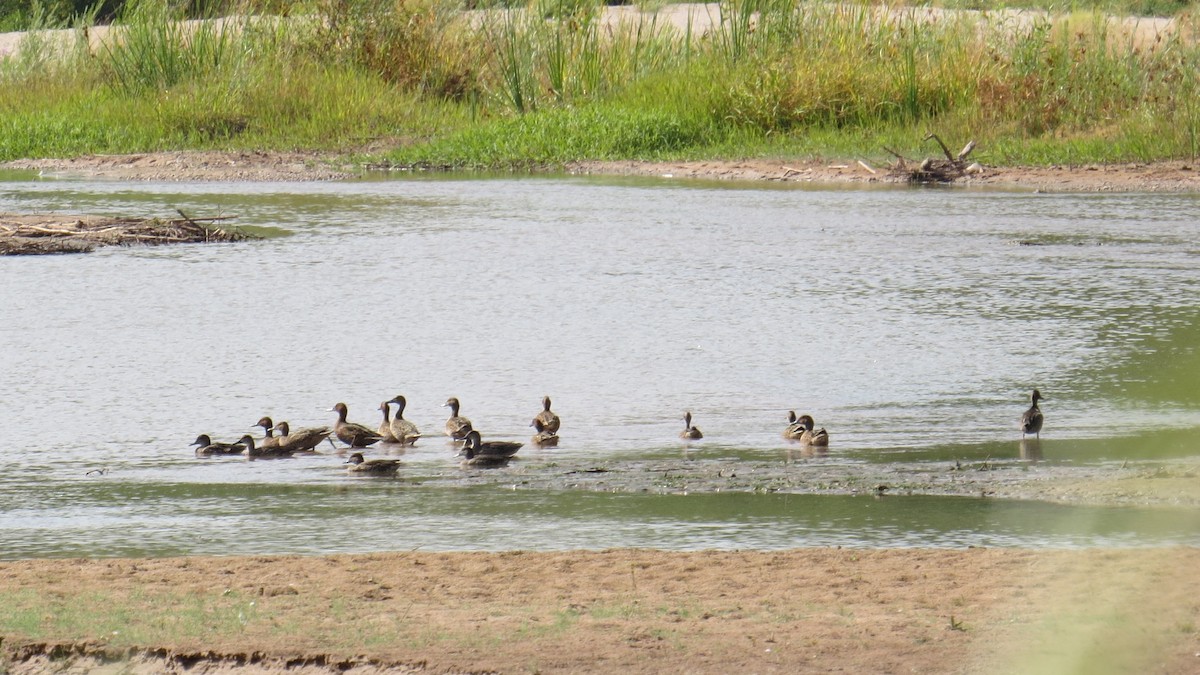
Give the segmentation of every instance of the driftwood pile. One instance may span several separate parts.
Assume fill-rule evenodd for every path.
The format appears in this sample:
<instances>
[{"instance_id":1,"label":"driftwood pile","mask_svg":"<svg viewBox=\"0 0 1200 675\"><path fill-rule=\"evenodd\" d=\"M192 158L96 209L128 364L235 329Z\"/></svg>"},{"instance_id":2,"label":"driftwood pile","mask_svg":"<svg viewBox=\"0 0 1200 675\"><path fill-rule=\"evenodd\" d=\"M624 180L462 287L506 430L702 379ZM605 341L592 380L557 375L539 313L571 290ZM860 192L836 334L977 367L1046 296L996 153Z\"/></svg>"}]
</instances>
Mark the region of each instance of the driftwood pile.
<instances>
[{"instance_id":1,"label":"driftwood pile","mask_svg":"<svg viewBox=\"0 0 1200 675\"><path fill-rule=\"evenodd\" d=\"M945 159L927 158L919 162L905 157L885 146L886 150L897 158L896 164L892 166L889 175L905 180L910 183L919 184L950 183L969 174L982 172L982 167L975 163L968 164L967 159L975 147L975 140L970 141L957 155L953 155L945 144L936 134L930 133L923 139L924 141L935 140L942 149Z\"/></svg>"},{"instance_id":2,"label":"driftwood pile","mask_svg":"<svg viewBox=\"0 0 1200 675\"><path fill-rule=\"evenodd\" d=\"M229 217L192 218L180 211L181 219L137 218L117 218L61 215L57 214L27 215L0 214L0 255L26 255L89 252L100 246L123 245L156 245L178 243L219 242L241 241L255 237L232 227L219 227L213 224Z\"/></svg>"}]
</instances>

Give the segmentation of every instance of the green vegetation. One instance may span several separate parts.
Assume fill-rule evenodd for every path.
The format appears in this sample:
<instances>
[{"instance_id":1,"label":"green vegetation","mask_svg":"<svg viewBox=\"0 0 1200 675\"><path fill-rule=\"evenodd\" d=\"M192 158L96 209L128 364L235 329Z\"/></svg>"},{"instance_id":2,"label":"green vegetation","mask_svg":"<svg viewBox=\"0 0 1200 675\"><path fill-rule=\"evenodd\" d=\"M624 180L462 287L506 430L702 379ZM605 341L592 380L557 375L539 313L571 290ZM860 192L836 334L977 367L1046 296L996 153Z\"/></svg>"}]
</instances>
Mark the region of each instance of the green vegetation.
<instances>
[{"instance_id":1,"label":"green vegetation","mask_svg":"<svg viewBox=\"0 0 1200 675\"><path fill-rule=\"evenodd\" d=\"M931 130L953 143L977 140L976 157L991 163L1054 163L1195 158L1200 152L1197 20L1182 11L1172 33L1139 35L1091 11L1059 16L964 13L938 14L860 3L830 4L781 0L728 0L710 7L715 27L705 32L701 15L675 26L661 14L629 14L621 22L606 22L598 0L533 0L522 8L463 12L459 0L316 0L306 5L274 6L260 2L237 11L200 2L173 9L161 0L138 0L113 8L98 4L72 19L74 26L92 26L104 12L113 12L120 39L96 40L96 29L37 33L0 64L0 159L176 149L352 149L393 146L384 159L399 164L463 167L520 167L553 165L580 159L661 159L768 156L887 157L884 146L915 156L933 153L921 140ZM34 17L40 26L63 25L43 10ZM233 17L217 21L180 23L195 15Z\"/></svg>"}]
</instances>

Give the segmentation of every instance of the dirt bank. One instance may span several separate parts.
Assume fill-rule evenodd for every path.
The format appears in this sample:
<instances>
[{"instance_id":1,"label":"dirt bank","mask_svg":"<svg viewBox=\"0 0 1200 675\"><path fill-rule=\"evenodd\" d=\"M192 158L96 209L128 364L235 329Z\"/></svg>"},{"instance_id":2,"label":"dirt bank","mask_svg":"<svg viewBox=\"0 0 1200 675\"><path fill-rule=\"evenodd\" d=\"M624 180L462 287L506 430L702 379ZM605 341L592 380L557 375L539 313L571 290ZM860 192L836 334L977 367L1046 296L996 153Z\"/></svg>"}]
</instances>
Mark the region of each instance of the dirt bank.
<instances>
[{"instance_id":1,"label":"dirt bank","mask_svg":"<svg viewBox=\"0 0 1200 675\"><path fill-rule=\"evenodd\" d=\"M634 550L552 553L402 553L317 557L186 558L146 560L39 560L0 563L0 630L10 673L95 672L312 673L447 672L793 673L797 672L950 673L1069 672L1195 673L1200 663L1200 551L1187 549L1102 551L808 549L782 552L663 552Z\"/></svg>"},{"instance_id":2,"label":"dirt bank","mask_svg":"<svg viewBox=\"0 0 1200 675\"><path fill-rule=\"evenodd\" d=\"M66 159L18 160L0 164L0 170L34 170L47 177L159 181L310 181L344 179L362 174L348 157L336 154L247 152L206 152L194 151L88 156ZM630 175L676 179L705 179L841 185L903 185L902 177L889 174L887 166L861 163L856 159L825 161L794 159L754 159L746 160L675 162L576 162L564 168L571 174ZM987 167L954 183L961 186L1068 192L1200 192L1200 172L1188 162L1162 162L1150 164L1135 164L1027 167Z\"/></svg>"}]
</instances>

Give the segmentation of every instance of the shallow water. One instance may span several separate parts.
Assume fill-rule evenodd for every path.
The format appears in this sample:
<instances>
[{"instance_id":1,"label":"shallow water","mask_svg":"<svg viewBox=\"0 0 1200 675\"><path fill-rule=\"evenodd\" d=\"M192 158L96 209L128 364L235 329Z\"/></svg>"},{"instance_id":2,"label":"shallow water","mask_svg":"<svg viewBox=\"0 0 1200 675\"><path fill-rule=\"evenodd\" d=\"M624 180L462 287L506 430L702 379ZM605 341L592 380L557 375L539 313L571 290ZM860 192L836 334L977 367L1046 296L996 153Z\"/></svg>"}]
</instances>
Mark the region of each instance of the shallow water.
<instances>
[{"instance_id":1,"label":"shallow water","mask_svg":"<svg viewBox=\"0 0 1200 675\"><path fill-rule=\"evenodd\" d=\"M372 180L311 184L174 184L12 180L0 183L0 211L57 211L120 215L225 214L269 239L235 244L101 250L91 255L0 259L0 402L6 418L0 437L9 464L0 480L0 556L342 551L346 550L647 546L665 548L769 548L810 544L937 545L1200 543L1195 520L1138 511L908 498L884 511L871 499L785 495L533 494L463 478L440 433L448 395L462 399L464 412L487 437L523 439L545 393L564 420L562 448L537 455L546 464L682 459L677 434L689 409L706 438L690 450L705 457L770 461L784 452L779 435L788 410L813 414L835 440L826 462L916 462L1017 456L1017 421L1034 386L1046 396L1045 461L1077 463L1153 459L1196 453L1197 443L1156 444L1154 433L1200 431L1199 239L1197 195L1065 195L937 190L856 190L566 177ZM348 479L335 456L270 462L195 459L187 445L201 431L232 441L264 413L300 426L332 423L331 405L346 401L353 420L377 425L376 405L398 393L409 399L408 416L430 436L404 455L406 480L386 483Z\"/></svg>"}]
</instances>

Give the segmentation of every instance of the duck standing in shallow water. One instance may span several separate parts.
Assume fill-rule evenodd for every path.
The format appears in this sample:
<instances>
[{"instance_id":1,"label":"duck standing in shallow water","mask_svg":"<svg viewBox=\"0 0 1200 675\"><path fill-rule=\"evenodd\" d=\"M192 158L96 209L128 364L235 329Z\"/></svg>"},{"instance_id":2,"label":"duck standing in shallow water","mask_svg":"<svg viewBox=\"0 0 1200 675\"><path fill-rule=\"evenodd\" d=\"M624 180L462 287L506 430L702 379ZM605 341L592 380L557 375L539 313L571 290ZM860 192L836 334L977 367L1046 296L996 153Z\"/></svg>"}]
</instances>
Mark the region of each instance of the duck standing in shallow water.
<instances>
[{"instance_id":1,"label":"duck standing in shallow water","mask_svg":"<svg viewBox=\"0 0 1200 675\"><path fill-rule=\"evenodd\" d=\"M347 422L348 408L344 403L338 402L330 411L338 412L338 420L334 426L334 433L338 439L350 446L355 448L366 447L380 441L383 437L375 431L361 424Z\"/></svg>"},{"instance_id":2,"label":"duck standing in shallow water","mask_svg":"<svg viewBox=\"0 0 1200 675\"><path fill-rule=\"evenodd\" d=\"M1043 425L1044 418L1042 412L1038 406L1038 402L1043 398L1038 389L1033 389L1031 396L1031 407L1022 415L1022 438L1028 434L1034 434L1040 441L1040 431Z\"/></svg>"},{"instance_id":3,"label":"duck standing in shallow water","mask_svg":"<svg viewBox=\"0 0 1200 675\"><path fill-rule=\"evenodd\" d=\"M551 400L549 396L544 396L542 401L543 405L543 410L536 415L530 426L536 426L539 421L545 430L552 434L556 434L560 430L561 421L558 415L551 411ZM539 429L540 434L543 429Z\"/></svg>"},{"instance_id":4,"label":"duck standing in shallow water","mask_svg":"<svg viewBox=\"0 0 1200 675\"><path fill-rule=\"evenodd\" d=\"M451 397L446 402L443 407L449 407L451 410L450 415L445 424L445 434L454 440L459 441L465 440L467 435L472 429L472 425L469 419L460 415L460 404L457 398Z\"/></svg>"},{"instance_id":5,"label":"duck standing in shallow water","mask_svg":"<svg viewBox=\"0 0 1200 675\"><path fill-rule=\"evenodd\" d=\"M240 454L246 450L245 446L239 443L231 443L213 442L208 434L200 434L197 438L191 445L197 446L195 453L198 456L205 456L228 455Z\"/></svg>"},{"instance_id":6,"label":"duck standing in shallow water","mask_svg":"<svg viewBox=\"0 0 1200 675\"><path fill-rule=\"evenodd\" d=\"M288 449L279 447L267 448L259 448L255 447L254 438L247 434L240 439L239 443L246 447L246 454L249 459L264 459L287 458L292 456L292 451Z\"/></svg>"},{"instance_id":7,"label":"duck standing in shallow water","mask_svg":"<svg viewBox=\"0 0 1200 675\"><path fill-rule=\"evenodd\" d=\"M346 464L348 464L347 471L351 473L384 476L393 476L398 472L401 462L396 459L377 459L365 460L363 454L359 452L351 454Z\"/></svg>"},{"instance_id":8,"label":"duck standing in shallow water","mask_svg":"<svg viewBox=\"0 0 1200 675\"><path fill-rule=\"evenodd\" d=\"M826 430L822 428L814 430L815 422L813 418L807 414L799 417L796 422L802 427L803 431L798 440L803 444L822 447L828 446L829 442L829 436Z\"/></svg>"},{"instance_id":9,"label":"duck standing in shallow water","mask_svg":"<svg viewBox=\"0 0 1200 675\"><path fill-rule=\"evenodd\" d=\"M801 440L805 431L803 425L799 423L798 419L794 411L788 411L788 424L782 432L782 438L789 440Z\"/></svg>"},{"instance_id":10,"label":"duck standing in shallow water","mask_svg":"<svg viewBox=\"0 0 1200 675\"><path fill-rule=\"evenodd\" d=\"M382 437L381 442L388 443L394 443L398 441L391 430L390 409L390 401L386 401L381 403L378 409L382 412L383 419L378 428L377 433Z\"/></svg>"},{"instance_id":11,"label":"duck standing in shallow water","mask_svg":"<svg viewBox=\"0 0 1200 675\"><path fill-rule=\"evenodd\" d=\"M398 395L389 401L392 403L396 403L398 407L395 416L391 422L391 431L395 439L402 445L414 446L417 440L421 437L418 427L413 423L403 417L404 411L406 407L406 399L403 395Z\"/></svg>"},{"instance_id":12,"label":"duck standing in shallow water","mask_svg":"<svg viewBox=\"0 0 1200 675\"><path fill-rule=\"evenodd\" d=\"M531 443L535 446L542 447L554 447L558 445L559 440L559 436L545 427L541 420L534 418L533 423L537 432L531 439Z\"/></svg>"},{"instance_id":13,"label":"duck standing in shallow water","mask_svg":"<svg viewBox=\"0 0 1200 675\"><path fill-rule=\"evenodd\" d=\"M703 435L699 429L692 425L692 414L688 410L683 417L685 424L685 428L679 435L680 438L686 440L695 440L702 439Z\"/></svg>"},{"instance_id":14,"label":"duck standing in shallow water","mask_svg":"<svg viewBox=\"0 0 1200 675\"><path fill-rule=\"evenodd\" d=\"M328 426L306 428L291 432L288 421L281 421L275 426L275 430L279 432L278 441L278 447L296 452L314 452L317 445L328 439L332 432Z\"/></svg>"}]
</instances>

